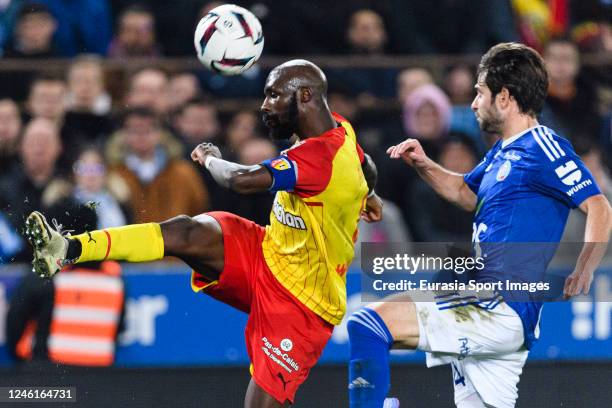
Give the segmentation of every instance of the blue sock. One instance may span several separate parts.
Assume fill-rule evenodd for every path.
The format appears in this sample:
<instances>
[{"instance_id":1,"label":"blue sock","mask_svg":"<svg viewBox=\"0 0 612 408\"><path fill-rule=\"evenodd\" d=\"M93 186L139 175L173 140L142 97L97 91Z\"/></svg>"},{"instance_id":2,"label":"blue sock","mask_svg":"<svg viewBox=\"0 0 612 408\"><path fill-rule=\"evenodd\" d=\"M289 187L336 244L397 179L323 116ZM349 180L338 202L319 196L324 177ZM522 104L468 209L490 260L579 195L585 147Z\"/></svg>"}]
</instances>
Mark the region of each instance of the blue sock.
<instances>
[{"instance_id":1,"label":"blue sock","mask_svg":"<svg viewBox=\"0 0 612 408\"><path fill-rule=\"evenodd\" d=\"M390 386L389 351L392 345L393 339L385 323L376 312L366 307L350 316L347 326L349 335L350 349L349 378L349 408L382 408Z\"/></svg>"}]
</instances>

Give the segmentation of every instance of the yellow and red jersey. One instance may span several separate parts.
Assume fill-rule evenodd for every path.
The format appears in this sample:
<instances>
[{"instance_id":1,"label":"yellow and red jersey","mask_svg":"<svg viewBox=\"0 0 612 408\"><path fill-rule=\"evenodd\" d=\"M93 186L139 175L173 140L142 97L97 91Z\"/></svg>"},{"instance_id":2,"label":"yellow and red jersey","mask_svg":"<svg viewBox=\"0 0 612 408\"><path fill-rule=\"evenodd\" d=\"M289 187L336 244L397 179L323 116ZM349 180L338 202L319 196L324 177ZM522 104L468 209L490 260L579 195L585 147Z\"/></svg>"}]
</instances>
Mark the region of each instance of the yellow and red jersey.
<instances>
[{"instance_id":1,"label":"yellow and red jersey","mask_svg":"<svg viewBox=\"0 0 612 408\"><path fill-rule=\"evenodd\" d=\"M274 181L271 191L277 191L262 246L265 260L269 268L279 282L305 306L330 323L339 324L346 310L346 271L354 255L354 242L357 236L357 224L366 199L368 188L362 169L363 153L357 142L353 127L341 116L333 114L339 126L320 135L300 141L277 158L262 163L273 173Z\"/></svg>"}]
</instances>

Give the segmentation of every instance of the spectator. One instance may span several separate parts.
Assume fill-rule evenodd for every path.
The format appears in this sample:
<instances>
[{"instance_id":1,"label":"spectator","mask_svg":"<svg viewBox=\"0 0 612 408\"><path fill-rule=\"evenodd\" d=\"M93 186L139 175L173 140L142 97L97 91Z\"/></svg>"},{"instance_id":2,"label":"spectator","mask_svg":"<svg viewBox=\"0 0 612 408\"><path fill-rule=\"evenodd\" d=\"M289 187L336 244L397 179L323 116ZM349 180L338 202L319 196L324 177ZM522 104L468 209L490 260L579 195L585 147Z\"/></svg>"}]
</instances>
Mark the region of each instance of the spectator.
<instances>
[{"instance_id":1,"label":"spectator","mask_svg":"<svg viewBox=\"0 0 612 408\"><path fill-rule=\"evenodd\" d=\"M208 194L196 170L193 165L172 152L162 141L162 129L154 112L146 108L134 108L125 113L120 134L124 147L117 150L118 156L113 159L121 161L113 170L126 181L130 191L130 203L135 223L158 222L181 214L196 215L208 209Z\"/></svg>"},{"instance_id":2,"label":"spectator","mask_svg":"<svg viewBox=\"0 0 612 408\"><path fill-rule=\"evenodd\" d=\"M58 51L64 57L73 57L82 53L91 53L102 55L106 53L111 36L111 21L110 12L107 0L37 0L46 5L58 22L58 26L54 36L54 41Z\"/></svg>"},{"instance_id":3,"label":"spectator","mask_svg":"<svg viewBox=\"0 0 612 408\"><path fill-rule=\"evenodd\" d=\"M85 112L100 115L105 115L110 112L112 100L110 96L105 89L104 71L102 66L102 62L98 57L85 55L78 58L73 61L68 70L67 80L68 84L68 98L67 106L69 110L76 112Z\"/></svg>"},{"instance_id":4,"label":"spectator","mask_svg":"<svg viewBox=\"0 0 612 408\"><path fill-rule=\"evenodd\" d=\"M372 10L366 9L356 11L352 14L347 32L347 37L349 48L352 53L363 54L380 54L384 53L385 47L387 40L387 34L383 19L379 14Z\"/></svg>"},{"instance_id":5,"label":"spectator","mask_svg":"<svg viewBox=\"0 0 612 408\"><path fill-rule=\"evenodd\" d=\"M172 75L169 80L167 89L168 93L167 99L168 101L168 112L174 112L181 108L185 104L189 101L199 96L201 92L198 79L193 73L187 72L183 72Z\"/></svg>"},{"instance_id":6,"label":"spectator","mask_svg":"<svg viewBox=\"0 0 612 408\"><path fill-rule=\"evenodd\" d=\"M226 137L225 141L229 150L237 152L241 150L242 145L254 138L261 136L259 133L258 128L260 121L259 117L253 112L248 110L243 110L234 114L227 127ZM259 146L266 147L261 142ZM253 144L254 146L258 144Z\"/></svg>"},{"instance_id":7,"label":"spectator","mask_svg":"<svg viewBox=\"0 0 612 408\"><path fill-rule=\"evenodd\" d=\"M57 28L57 22L45 5L37 3L26 3L22 7L18 14L12 43L4 50L4 56L8 58L50 58L58 55L52 43L53 35Z\"/></svg>"},{"instance_id":8,"label":"spectator","mask_svg":"<svg viewBox=\"0 0 612 408\"><path fill-rule=\"evenodd\" d=\"M470 105L475 95L474 89L475 81L474 72L475 70L465 65L457 65L449 69L445 78L445 86L448 97L453 105Z\"/></svg>"},{"instance_id":9,"label":"spectator","mask_svg":"<svg viewBox=\"0 0 612 408\"><path fill-rule=\"evenodd\" d=\"M27 215L32 211L47 208L44 194L63 182L57 175L57 168L56 164L61 151L61 145L59 131L55 123L45 118L37 118L30 121L25 127L20 145L21 166L14 167L12 171L4 175L0 181L0 200L3 204L1 209L7 215L14 228L21 227ZM28 247L18 255L18 260L29 261L30 252Z\"/></svg>"},{"instance_id":10,"label":"spectator","mask_svg":"<svg viewBox=\"0 0 612 408\"><path fill-rule=\"evenodd\" d=\"M404 130L407 136L419 139L430 157L437 157L436 152L446 137L449 130L451 117L451 105L447 96L440 88L432 84L421 86L413 91L406 100L403 109L403 118Z\"/></svg>"},{"instance_id":11,"label":"spectator","mask_svg":"<svg viewBox=\"0 0 612 408\"><path fill-rule=\"evenodd\" d=\"M200 143L207 142L219 143L220 126L216 107L211 101L201 98L197 98L189 101L181 108L175 117L174 126L185 148L185 156L189 159L192 150Z\"/></svg>"},{"instance_id":12,"label":"spectator","mask_svg":"<svg viewBox=\"0 0 612 408\"><path fill-rule=\"evenodd\" d=\"M127 205L129 197L129 186L120 178L115 175L109 176L103 157L96 147L86 147L76 156L76 160L73 166L72 177L74 184L65 184L48 194L48 205L59 209L74 206L88 205L94 208L97 214L97 224L92 227L95 229L103 229L127 224L129 219L129 211Z\"/></svg>"},{"instance_id":13,"label":"spectator","mask_svg":"<svg viewBox=\"0 0 612 408\"><path fill-rule=\"evenodd\" d=\"M160 55L159 47L156 42L155 25L155 17L149 9L143 6L136 5L129 7L122 12L118 19L118 24L117 33L110 46L108 52L108 56L115 58L142 57L155 57Z\"/></svg>"},{"instance_id":14,"label":"spectator","mask_svg":"<svg viewBox=\"0 0 612 408\"><path fill-rule=\"evenodd\" d=\"M168 111L168 77L166 73L160 69L154 68L146 68L135 73L130 80L128 92L126 96L126 104L129 108L138 107L145 107L151 109L157 114L164 118Z\"/></svg>"},{"instance_id":15,"label":"spectator","mask_svg":"<svg viewBox=\"0 0 612 408\"><path fill-rule=\"evenodd\" d=\"M448 135L451 115L451 107L449 99L440 88L432 84L427 84L419 87L410 92L403 105L403 112L401 124L401 128L395 131L394 141L386 146L409 137L418 139L429 156L437 158L440 148L446 140ZM377 188L383 198L393 201L400 209L409 230L414 234L414 238L419 240L414 223L420 215L411 207L415 204L410 194L413 188L413 183L419 179L413 169L402 166L396 161L389 161L382 155L378 155L379 173L379 184Z\"/></svg>"},{"instance_id":16,"label":"spectator","mask_svg":"<svg viewBox=\"0 0 612 408\"><path fill-rule=\"evenodd\" d=\"M67 168L71 168L76 156L84 146L96 144L101 147L112 130L113 124L110 116L111 102L110 96L105 89L104 72L100 61L97 56L80 56L71 64L67 74L68 84L67 106L68 110L65 115L62 130L62 139L65 149L64 156Z\"/></svg>"},{"instance_id":17,"label":"spectator","mask_svg":"<svg viewBox=\"0 0 612 408\"><path fill-rule=\"evenodd\" d=\"M601 132L602 121L597 112L598 106L598 99L595 87L586 76L581 74L580 55L576 45L567 39L554 39L546 47L543 54L549 75L549 84L548 95L542 115L542 123L548 126L553 127L563 136L572 140L583 135L596 140Z\"/></svg>"},{"instance_id":18,"label":"spectator","mask_svg":"<svg viewBox=\"0 0 612 408\"><path fill-rule=\"evenodd\" d=\"M553 0L549 1L535 0L512 0L512 4L516 18L521 42L540 51L542 50L550 38L564 34L568 27L568 1L564 0Z\"/></svg>"},{"instance_id":19,"label":"spectator","mask_svg":"<svg viewBox=\"0 0 612 408\"><path fill-rule=\"evenodd\" d=\"M450 129L455 132L463 133L471 137L479 151L484 151L484 145L480 133L480 129L474 113L471 108L472 101L475 95L474 88L475 83L474 70L467 66L463 65L458 65L450 69L447 74L445 80L445 87L450 100L452 104L452 109Z\"/></svg>"},{"instance_id":20,"label":"spectator","mask_svg":"<svg viewBox=\"0 0 612 408\"><path fill-rule=\"evenodd\" d=\"M11 170L13 166L17 165L17 160L20 134L22 125L20 113L18 106L12 99L0 99L0 175L6 174Z\"/></svg>"},{"instance_id":21,"label":"spectator","mask_svg":"<svg viewBox=\"0 0 612 408\"><path fill-rule=\"evenodd\" d=\"M364 104L376 104L374 97L392 97L395 91L394 84L397 73L395 69L381 68L346 68L344 69L328 69L327 74L331 83L340 82L350 86ZM382 17L374 11L369 9L361 9L352 14L346 33L347 44L346 51L353 54L380 55L384 53L387 36Z\"/></svg>"},{"instance_id":22,"label":"spectator","mask_svg":"<svg viewBox=\"0 0 612 408\"><path fill-rule=\"evenodd\" d=\"M239 163L246 165L255 165L267 160L275 157L278 155L278 151L274 144L270 140L255 136L251 136L243 141L238 147L237 151Z\"/></svg>"},{"instance_id":23,"label":"spectator","mask_svg":"<svg viewBox=\"0 0 612 408\"><path fill-rule=\"evenodd\" d=\"M111 366L114 361L117 337L123 322L125 306L125 294L120 265L113 261L84 263L64 269L52 279L43 279L32 273L27 273L17 287L11 299L6 321L6 334L8 351L17 359L27 363L31 361L80 366ZM78 206L66 211L52 212L48 214L56 219L67 229L88 230L95 228L96 222L96 214L90 207ZM102 313L105 319L102 325L99 318Z\"/></svg>"},{"instance_id":24,"label":"spectator","mask_svg":"<svg viewBox=\"0 0 612 408\"><path fill-rule=\"evenodd\" d=\"M413 91L420 86L428 84L433 84L434 82L433 78L430 72L424 68L409 68L401 71L397 77L397 97L399 102L403 105L406 99L410 94Z\"/></svg>"},{"instance_id":25,"label":"spectator","mask_svg":"<svg viewBox=\"0 0 612 408\"><path fill-rule=\"evenodd\" d=\"M439 196L426 183L419 179L414 184L409 194L414 214L412 222L414 236L417 241L432 242L467 242L471 241L472 221L472 215L450 203ZM458 173L465 174L472 170L477 164L477 152L474 145L468 136L459 134L453 134L440 150L439 163L445 168Z\"/></svg>"},{"instance_id":26,"label":"spectator","mask_svg":"<svg viewBox=\"0 0 612 408\"><path fill-rule=\"evenodd\" d=\"M57 126L61 126L63 122L66 109L65 105L67 92L66 84L61 78L52 76L41 76L33 81L30 87L29 95L26 104L30 117L35 118L41 117L53 121Z\"/></svg>"}]
</instances>

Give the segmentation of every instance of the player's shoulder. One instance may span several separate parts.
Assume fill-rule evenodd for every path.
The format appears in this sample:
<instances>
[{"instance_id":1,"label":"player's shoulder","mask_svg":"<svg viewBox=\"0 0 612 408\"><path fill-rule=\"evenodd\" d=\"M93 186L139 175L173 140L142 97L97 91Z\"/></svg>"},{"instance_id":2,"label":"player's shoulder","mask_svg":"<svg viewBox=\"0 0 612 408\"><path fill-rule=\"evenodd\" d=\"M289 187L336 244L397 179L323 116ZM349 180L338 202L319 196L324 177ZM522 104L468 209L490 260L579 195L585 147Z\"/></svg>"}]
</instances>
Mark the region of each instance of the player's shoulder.
<instances>
[{"instance_id":1,"label":"player's shoulder","mask_svg":"<svg viewBox=\"0 0 612 408\"><path fill-rule=\"evenodd\" d=\"M332 157L344 142L344 132L343 128L338 127L327 132L323 135L309 138L299 141L284 152L287 156L309 156L320 159Z\"/></svg>"},{"instance_id":2,"label":"player's shoulder","mask_svg":"<svg viewBox=\"0 0 612 408\"><path fill-rule=\"evenodd\" d=\"M521 144L524 148L526 153L541 163L546 163L555 162L569 155L573 155L574 151L573 147L567 139L559 135L553 130L544 125L540 125L529 130L525 137L521 138Z\"/></svg>"}]
</instances>

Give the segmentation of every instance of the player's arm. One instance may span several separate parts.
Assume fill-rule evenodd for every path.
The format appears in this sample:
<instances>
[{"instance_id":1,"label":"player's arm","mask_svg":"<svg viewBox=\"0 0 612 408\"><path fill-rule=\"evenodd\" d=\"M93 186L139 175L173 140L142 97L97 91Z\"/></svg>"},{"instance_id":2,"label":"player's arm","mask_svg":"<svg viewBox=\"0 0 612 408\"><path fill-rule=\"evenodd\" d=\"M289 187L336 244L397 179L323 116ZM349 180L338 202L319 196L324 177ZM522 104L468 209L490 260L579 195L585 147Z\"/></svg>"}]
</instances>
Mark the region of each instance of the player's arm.
<instances>
[{"instance_id":1,"label":"player's arm","mask_svg":"<svg viewBox=\"0 0 612 408\"><path fill-rule=\"evenodd\" d=\"M361 214L362 219L367 222L376 222L382 220L382 214L383 202L380 197L377 196L374 189L376 187L378 175L377 169L375 164L369 155L364 153L362 165L362 169L368 188L368 196L364 210Z\"/></svg>"},{"instance_id":2,"label":"player's arm","mask_svg":"<svg viewBox=\"0 0 612 408\"><path fill-rule=\"evenodd\" d=\"M195 148L191 154L192 160L205 167L211 174L214 179L219 185L240 193L249 194L266 191L272 186L273 179L269 171L261 165L253 165L249 166L227 161L222 159L219 149L214 145L210 143L202 143Z\"/></svg>"},{"instance_id":3,"label":"player's arm","mask_svg":"<svg viewBox=\"0 0 612 408\"><path fill-rule=\"evenodd\" d=\"M586 215L586 224L583 248L578 258L576 266L573 272L566 280L564 287L564 296L566 299L580 294L588 294L593 277L594 272L604 255L607 247L612 226L612 211L609 203L606 197L602 194L598 194L588 198L581 203L579 207Z\"/></svg>"},{"instance_id":4,"label":"player's arm","mask_svg":"<svg viewBox=\"0 0 612 408\"><path fill-rule=\"evenodd\" d=\"M434 190L438 194L448 201L466 210L471 211L475 209L477 201L477 197L464 180L464 175L447 170L429 158L425 153L420 143L415 139L408 139L397 145L390 147L387 151L391 159L402 159L409 165L415 169L421 178L431 186Z\"/></svg>"}]
</instances>

